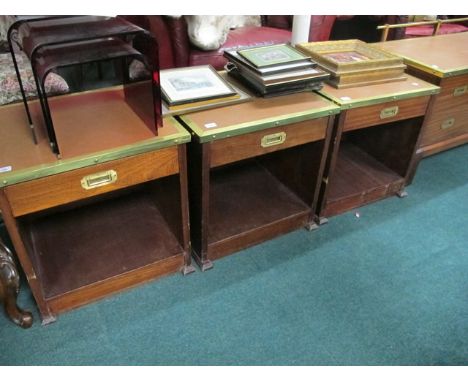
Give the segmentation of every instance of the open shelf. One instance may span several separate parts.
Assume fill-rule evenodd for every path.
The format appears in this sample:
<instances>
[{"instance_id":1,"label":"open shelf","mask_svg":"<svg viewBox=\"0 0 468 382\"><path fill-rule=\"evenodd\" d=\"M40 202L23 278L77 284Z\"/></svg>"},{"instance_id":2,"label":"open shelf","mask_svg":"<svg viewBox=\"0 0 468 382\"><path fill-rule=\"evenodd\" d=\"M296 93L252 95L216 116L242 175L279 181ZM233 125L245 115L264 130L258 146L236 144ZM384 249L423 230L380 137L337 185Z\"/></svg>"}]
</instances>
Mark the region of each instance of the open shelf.
<instances>
[{"instance_id":1,"label":"open shelf","mask_svg":"<svg viewBox=\"0 0 468 382\"><path fill-rule=\"evenodd\" d=\"M28 219L23 223L24 240L30 248L31 257L41 283L44 294L47 299L59 296L86 286L103 281L164 260L184 253L183 248L166 222L151 195L145 187L129 193L76 208Z\"/></svg>"},{"instance_id":2,"label":"open shelf","mask_svg":"<svg viewBox=\"0 0 468 382\"><path fill-rule=\"evenodd\" d=\"M284 219L307 216L312 209L294 193L263 167L254 160L250 160L211 170L210 201L210 206L208 242L211 245L243 235L247 235L258 229L272 224Z\"/></svg>"},{"instance_id":3,"label":"open shelf","mask_svg":"<svg viewBox=\"0 0 468 382\"><path fill-rule=\"evenodd\" d=\"M361 149L349 142L343 142L340 148L334 175L330 185L329 201L332 202L347 197L364 193L370 190L396 182L402 179L404 179Z\"/></svg>"},{"instance_id":4,"label":"open shelf","mask_svg":"<svg viewBox=\"0 0 468 382\"><path fill-rule=\"evenodd\" d=\"M338 212L353 208L358 200L361 205L376 199L374 198L384 197L389 189L393 189L400 186L404 183L404 178L397 174L365 151L348 141L343 141L340 146L333 175L330 180L326 210L326 215L332 215Z\"/></svg>"},{"instance_id":5,"label":"open shelf","mask_svg":"<svg viewBox=\"0 0 468 382\"><path fill-rule=\"evenodd\" d=\"M72 65L89 63L131 56L135 57L140 56L141 58L141 54L129 44L118 38L106 38L104 39L97 39L89 41L82 41L73 43L45 46L41 51L41 57L37 60L36 69L38 76L41 79L51 71L58 68Z\"/></svg>"}]
</instances>

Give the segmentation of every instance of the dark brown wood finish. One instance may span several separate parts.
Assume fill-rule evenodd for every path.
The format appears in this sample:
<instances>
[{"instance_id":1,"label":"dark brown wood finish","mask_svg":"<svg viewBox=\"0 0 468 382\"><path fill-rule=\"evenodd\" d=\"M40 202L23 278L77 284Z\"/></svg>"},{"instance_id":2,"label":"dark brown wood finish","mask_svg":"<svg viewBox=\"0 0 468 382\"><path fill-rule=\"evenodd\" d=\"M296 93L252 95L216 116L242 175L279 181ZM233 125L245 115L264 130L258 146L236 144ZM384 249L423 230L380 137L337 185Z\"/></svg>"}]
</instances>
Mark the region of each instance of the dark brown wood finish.
<instances>
[{"instance_id":1,"label":"dark brown wood finish","mask_svg":"<svg viewBox=\"0 0 468 382\"><path fill-rule=\"evenodd\" d=\"M91 197L151 180L178 173L179 169L179 164L177 147L171 147L157 151L146 153L127 158L107 162L55 175L17 184L7 187L6 192L13 213L16 217ZM81 180L86 176L110 170L117 172L117 182L87 190L82 187Z\"/></svg>"},{"instance_id":2,"label":"dark brown wood finish","mask_svg":"<svg viewBox=\"0 0 468 382\"><path fill-rule=\"evenodd\" d=\"M277 222L284 220L295 220L295 216L302 216L302 227L306 223L310 213L310 207L288 188L255 160L238 163L214 170L211 174L208 244L208 256L213 259L212 248L216 247L216 258L244 247L255 244L263 239L257 231L261 231L270 238ZM285 223L283 228L291 230L299 227L290 223L289 226ZM256 240L252 241L251 234Z\"/></svg>"},{"instance_id":3,"label":"dark brown wood finish","mask_svg":"<svg viewBox=\"0 0 468 382\"><path fill-rule=\"evenodd\" d=\"M329 221L323 212L326 208L330 182L328 181L333 178L335 172L343 129L344 123L346 119L346 115L348 111L345 110L341 112L339 116L334 119L331 142L328 149L326 157L323 175L318 198L317 209L315 213L316 221L317 224L324 224Z\"/></svg>"},{"instance_id":4,"label":"dark brown wood finish","mask_svg":"<svg viewBox=\"0 0 468 382\"><path fill-rule=\"evenodd\" d=\"M45 300L43 292L39 281L37 277L37 273L34 268L21 236L18 224L12 213L7 199L5 194L4 189L0 189L0 208L4 222L14 247L22 268L25 274L34 297L41 315L43 323L55 322L56 318L52 313L48 305Z\"/></svg>"},{"instance_id":5,"label":"dark brown wood finish","mask_svg":"<svg viewBox=\"0 0 468 382\"><path fill-rule=\"evenodd\" d=\"M379 47L406 58L407 72L417 77L441 87L441 92L435 98L434 105L418 147L418 155L425 157L468 142L468 56L466 48L468 41L468 33L457 33L455 34L443 35L413 39L389 41L377 44Z\"/></svg>"},{"instance_id":6,"label":"dark brown wood finish","mask_svg":"<svg viewBox=\"0 0 468 382\"><path fill-rule=\"evenodd\" d=\"M319 201L319 196L329 151L333 135L335 116L331 116L328 120L325 139L279 152L273 155L266 155L264 160L260 159L261 163L285 185L295 193L307 204L315 207ZM315 210L313 208L306 227L311 230L317 227Z\"/></svg>"},{"instance_id":7,"label":"dark brown wood finish","mask_svg":"<svg viewBox=\"0 0 468 382\"><path fill-rule=\"evenodd\" d=\"M19 219L23 239L37 274L46 304L53 315L72 309L163 275L181 270L186 273L193 271L190 265L188 234L188 214L181 205L179 190L183 189L178 174L147 183L128 192L111 197L98 198L88 204L57 211L52 209L50 213L29 214ZM163 190L170 195L172 200L166 198L160 199Z\"/></svg>"},{"instance_id":8,"label":"dark brown wood finish","mask_svg":"<svg viewBox=\"0 0 468 382\"><path fill-rule=\"evenodd\" d=\"M194 139L189 145L189 184L192 243L194 258L203 270L211 268L213 260L301 227L311 227L322 176L326 154L331 138L331 131L334 116L323 117L202 143ZM282 144L266 147L261 146L262 137L285 132L287 138ZM210 120L205 111L203 118L197 113L192 120ZM261 115L265 114L268 106L265 100L260 100L262 104ZM237 122L227 110L229 122ZM316 103L325 106L326 102L312 98ZM277 109L279 100L274 101L272 107ZM243 114L239 117L244 121L247 115ZM219 109L216 118L221 118ZM251 119L257 114L252 112ZM223 126L224 120L219 123Z\"/></svg>"},{"instance_id":9,"label":"dark brown wood finish","mask_svg":"<svg viewBox=\"0 0 468 382\"><path fill-rule=\"evenodd\" d=\"M317 215L319 223L325 223L329 217L396 194L400 196L405 196L404 188L412 179L420 159L416 152L417 145L421 137L421 132L427 121L426 115L431 109L433 102L433 96L422 96L353 108L342 112L335 123L333 143L329 150L324 179L320 193ZM379 118L382 109L398 106L399 110L398 115L387 118Z\"/></svg>"},{"instance_id":10,"label":"dark brown wood finish","mask_svg":"<svg viewBox=\"0 0 468 382\"><path fill-rule=\"evenodd\" d=\"M184 254L186 258L182 271L184 275L190 273L195 270L191 264L190 235L188 221L189 223L188 188L188 184L187 177L179 175L186 173L186 146L179 146L178 149L179 162L181 167L181 172L176 175L167 177L157 182L151 182L151 193L152 199L172 232L176 237L179 243L183 246ZM173 192L179 188L180 192Z\"/></svg>"},{"instance_id":11,"label":"dark brown wood finish","mask_svg":"<svg viewBox=\"0 0 468 382\"><path fill-rule=\"evenodd\" d=\"M228 140L219 140L211 142L211 167L214 167L240 160L282 150L310 142L324 139L326 135L327 124L327 120L323 118L311 121L305 121L277 128L268 129L267 131L259 131L235 137ZM270 134L286 133L286 139L284 143L280 145L275 145L267 147L263 147L259 144L262 138Z\"/></svg>"},{"instance_id":12,"label":"dark brown wood finish","mask_svg":"<svg viewBox=\"0 0 468 382\"><path fill-rule=\"evenodd\" d=\"M197 263L203 271L212 268L212 264L208 256L208 237L209 215L210 166L210 155L211 143L200 144L192 141L188 146L188 168L190 215L190 224L191 240L193 256Z\"/></svg>"},{"instance_id":13,"label":"dark brown wood finish","mask_svg":"<svg viewBox=\"0 0 468 382\"><path fill-rule=\"evenodd\" d=\"M428 123L432 115L434 106L437 100L437 95L435 95L430 98L422 124L420 132L417 138L417 141L415 147L417 148L415 153L411 156L405 176L405 184L406 186L411 184L416 173L417 168L420 162L423 158L422 152L419 148L421 147L421 142L423 138L428 125ZM404 192L402 196L405 196Z\"/></svg>"},{"instance_id":14,"label":"dark brown wood finish","mask_svg":"<svg viewBox=\"0 0 468 382\"><path fill-rule=\"evenodd\" d=\"M337 160L334 176L330 180L329 190L328 194L326 207L323 215L328 216L332 216L353 208L378 200L393 194L399 190L404 184L404 178L396 174L370 155L356 146L348 142L342 142Z\"/></svg>"},{"instance_id":15,"label":"dark brown wood finish","mask_svg":"<svg viewBox=\"0 0 468 382\"><path fill-rule=\"evenodd\" d=\"M449 78L442 78L439 83L441 89L441 93L437 95L436 99L421 140L419 150L424 157L468 142L468 74ZM464 93L460 95L454 95L456 89L467 87Z\"/></svg>"},{"instance_id":16,"label":"dark brown wood finish","mask_svg":"<svg viewBox=\"0 0 468 382\"><path fill-rule=\"evenodd\" d=\"M0 302L3 302L6 314L15 324L23 328L27 328L31 327L33 320L32 314L30 312L26 312L20 309L17 305L17 297L19 292L20 282L19 274L12 254L8 247L0 240Z\"/></svg>"},{"instance_id":17,"label":"dark brown wood finish","mask_svg":"<svg viewBox=\"0 0 468 382\"><path fill-rule=\"evenodd\" d=\"M367 127L370 126L385 124L389 122L402 120L417 116L424 115L430 96L425 96L423 97L411 98L406 100L396 101L392 101L366 107L364 112L361 108L352 109L348 111L346 118L346 122L344 127L344 131L349 131ZM383 110L398 106L398 114L393 117L382 119L380 115Z\"/></svg>"},{"instance_id":18,"label":"dark brown wood finish","mask_svg":"<svg viewBox=\"0 0 468 382\"><path fill-rule=\"evenodd\" d=\"M34 179L9 185L6 181L0 191L0 207L6 227L39 309L44 324L55 321L57 314L83 305L148 281L180 270L185 274L192 272L190 251L186 151L185 145L170 141L171 137L183 136L173 119L160 129L161 139L173 142L166 148L154 149L141 154L134 154L125 146L121 158L70 170L64 170ZM2 108L1 113L11 123L0 134L7 139L1 142L0 159L1 164L12 165L13 170L28 170L32 167L53 166L57 159L50 156L44 146L48 143L42 138L37 147L30 147L31 138L21 127L22 120L18 112L20 106ZM116 182L85 190L81 185L84 176L114 169L118 174ZM124 126L121 132L117 124L112 132L104 128L109 133L124 139L127 145L132 145L142 137L148 142L147 127L137 123L134 137L130 126ZM71 162L75 159L71 154L82 155L94 154L83 144L72 146L72 135L63 134L64 154ZM131 114L125 109L123 119L115 118L122 110L116 110L112 119L124 124L132 122ZM90 147L113 148L117 157L119 148L108 141ZM58 110L57 115L65 117L70 110ZM11 142L16 144L17 154L8 147ZM97 93L92 96L105 103ZM55 107L66 101L61 97ZM80 101L80 96L70 96L75 100ZM27 148L29 152L23 153L21 147Z\"/></svg>"},{"instance_id":19,"label":"dark brown wood finish","mask_svg":"<svg viewBox=\"0 0 468 382\"><path fill-rule=\"evenodd\" d=\"M177 272L184 266L184 259L180 256L175 256L154 264L150 264L140 268L132 272L124 273L98 282L50 299L47 302L53 312L58 313L62 313L82 306L117 293L119 293L160 277Z\"/></svg>"}]
</instances>

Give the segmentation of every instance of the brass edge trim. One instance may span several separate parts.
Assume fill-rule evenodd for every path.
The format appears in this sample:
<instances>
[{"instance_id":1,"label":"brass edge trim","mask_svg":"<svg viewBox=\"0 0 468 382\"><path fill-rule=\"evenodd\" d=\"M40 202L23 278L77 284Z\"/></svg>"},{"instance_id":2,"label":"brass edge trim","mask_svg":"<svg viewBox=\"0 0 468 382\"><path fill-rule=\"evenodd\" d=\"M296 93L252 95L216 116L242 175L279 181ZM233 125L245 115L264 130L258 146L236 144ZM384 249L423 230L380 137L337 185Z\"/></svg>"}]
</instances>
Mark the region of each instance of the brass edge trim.
<instances>
[{"instance_id":1,"label":"brass edge trim","mask_svg":"<svg viewBox=\"0 0 468 382\"><path fill-rule=\"evenodd\" d=\"M199 138L204 134L204 131L194 122L192 120L189 116L183 115L177 116L177 118L181 123L182 123L187 126L187 128L191 130L193 136L195 136L199 142Z\"/></svg>"},{"instance_id":2,"label":"brass edge trim","mask_svg":"<svg viewBox=\"0 0 468 382\"><path fill-rule=\"evenodd\" d=\"M63 160L58 160L53 163L45 164L16 171L9 173L5 173L0 176L0 188L23 182L37 179L93 165L144 153L151 151L185 143L190 142L191 138L190 133L186 130L173 118L169 117L173 124L177 128L178 132L161 138L156 137L143 141L113 149L74 158Z\"/></svg>"},{"instance_id":3,"label":"brass edge trim","mask_svg":"<svg viewBox=\"0 0 468 382\"><path fill-rule=\"evenodd\" d=\"M219 128L209 132L204 131L188 116L178 116L185 123L187 127L191 129L200 143L241 135L274 127L278 127L293 123L301 122L307 120L338 114L340 112L340 108L333 105L322 108L287 115L286 117L275 117L234 125Z\"/></svg>"},{"instance_id":4,"label":"brass edge trim","mask_svg":"<svg viewBox=\"0 0 468 382\"><path fill-rule=\"evenodd\" d=\"M447 73L448 72L442 69L437 69L423 62L401 55L407 65L408 66L413 67L422 71L426 73L434 75L437 77L442 78L446 77Z\"/></svg>"},{"instance_id":5,"label":"brass edge trim","mask_svg":"<svg viewBox=\"0 0 468 382\"><path fill-rule=\"evenodd\" d=\"M432 86L434 87L422 89L414 91L401 93L396 93L390 94L386 96L378 96L370 98L364 98L356 100L344 101L340 99L321 91L320 90L320 94L334 102L340 106L342 110L350 109L360 107L383 103L391 101L394 101L412 98L428 95L431 95L440 93L440 87L436 86Z\"/></svg>"},{"instance_id":6,"label":"brass edge trim","mask_svg":"<svg viewBox=\"0 0 468 382\"><path fill-rule=\"evenodd\" d=\"M404 59L405 63L409 66L416 68L426 73L432 74L440 78L451 77L451 76L462 75L468 73L468 66L466 66L443 70L445 69L437 69L432 67L428 64L425 63L396 52L384 47L378 46L382 49L390 53L392 53Z\"/></svg>"},{"instance_id":7,"label":"brass edge trim","mask_svg":"<svg viewBox=\"0 0 468 382\"><path fill-rule=\"evenodd\" d=\"M434 68L429 65L417 60L401 55L400 55L405 61L407 65L418 69L426 73L432 74L440 78L452 77L453 76L460 75L468 73L468 68L467 66L455 68L447 69L443 69L439 68L439 69Z\"/></svg>"},{"instance_id":8,"label":"brass edge trim","mask_svg":"<svg viewBox=\"0 0 468 382\"><path fill-rule=\"evenodd\" d=\"M449 77L458 76L466 74L468 74L468 67L461 67L457 68L454 68L448 71L444 71L445 77Z\"/></svg>"},{"instance_id":9,"label":"brass edge trim","mask_svg":"<svg viewBox=\"0 0 468 382\"><path fill-rule=\"evenodd\" d=\"M442 78L444 77L444 71L442 70L436 69L420 61L416 60L392 50L387 47L384 47L379 45L379 48L393 54L398 56L404 59L404 63L409 66L411 66L421 70L422 71L436 76ZM380 43L374 43L377 45Z\"/></svg>"}]
</instances>

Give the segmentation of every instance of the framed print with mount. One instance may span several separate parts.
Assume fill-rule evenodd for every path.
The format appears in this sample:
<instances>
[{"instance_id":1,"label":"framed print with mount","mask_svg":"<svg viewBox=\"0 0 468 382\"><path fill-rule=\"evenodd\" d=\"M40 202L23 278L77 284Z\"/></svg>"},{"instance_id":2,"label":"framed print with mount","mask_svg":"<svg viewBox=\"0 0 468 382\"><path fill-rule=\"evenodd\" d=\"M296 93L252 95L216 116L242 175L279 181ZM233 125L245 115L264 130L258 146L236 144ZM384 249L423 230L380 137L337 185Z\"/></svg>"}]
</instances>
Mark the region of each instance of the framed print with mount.
<instances>
[{"instance_id":1,"label":"framed print with mount","mask_svg":"<svg viewBox=\"0 0 468 382\"><path fill-rule=\"evenodd\" d=\"M331 74L329 83L336 88L342 88L360 86L364 86L373 84L397 81L402 81L406 79L404 72L406 68L402 58L390 53L374 47L359 40L341 40L339 41L331 41L297 44L297 49L308 55Z\"/></svg>"},{"instance_id":2,"label":"framed print with mount","mask_svg":"<svg viewBox=\"0 0 468 382\"><path fill-rule=\"evenodd\" d=\"M298 51L288 44L276 44L278 45L273 45L251 48L238 50L237 53L257 68L268 67L285 64L300 62L306 62L310 61L310 58Z\"/></svg>"},{"instance_id":3,"label":"framed print with mount","mask_svg":"<svg viewBox=\"0 0 468 382\"><path fill-rule=\"evenodd\" d=\"M236 99L241 97L233 87L224 80L214 69L211 65L161 70L161 82L162 96L169 108L183 105L186 106L196 103L210 101L216 102L217 100Z\"/></svg>"}]
</instances>

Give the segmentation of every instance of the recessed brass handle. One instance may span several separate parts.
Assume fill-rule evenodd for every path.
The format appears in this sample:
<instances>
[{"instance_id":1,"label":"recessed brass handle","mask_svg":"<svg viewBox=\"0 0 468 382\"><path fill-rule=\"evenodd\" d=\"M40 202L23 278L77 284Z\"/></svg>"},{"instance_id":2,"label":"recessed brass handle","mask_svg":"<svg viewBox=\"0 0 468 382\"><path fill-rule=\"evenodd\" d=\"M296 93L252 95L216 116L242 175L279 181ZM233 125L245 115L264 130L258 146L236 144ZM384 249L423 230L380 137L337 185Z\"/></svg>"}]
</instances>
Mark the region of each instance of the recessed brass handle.
<instances>
[{"instance_id":1,"label":"recessed brass handle","mask_svg":"<svg viewBox=\"0 0 468 382\"><path fill-rule=\"evenodd\" d=\"M453 127L455 123L455 118L450 118L442 122L441 127L441 129L445 129Z\"/></svg>"},{"instance_id":2,"label":"recessed brass handle","mask_svg":"<svg viewBox=\"0 0 468 382\"><path fill-rule=\"evenodd\" d=\"M459 96L464 94L468 92L468 85L463 86L459 87L458 87L454 89L453 96Z\"/></svg>"},{"instance_id":3,"label":"recessed brass handle","mask_svg":"<svg viewBox=\"0 0 468 382\"><path fill-rule=\"evenodd\" d=\"M381 109L380 118L381 119L383 119L393 117L397 115L399 111L399 107L397 106L394 106L386 108L382 110Z\"/></svg>"},{"instance_id":4,"label":"recessed brass handle","mask_svg":"<svg viewBox=\"0 0 468 382\"><path fill-rule=\"evenodd\" d=\"M261 146L263 147L267 147L281 144L285 142L286 140L286 133L284 132L279 132L281 133L277 133L266 135L261 139Z\"/></svg>"},{"instance_id":5,"label":"recessed brass handle","mask_svg":"<svg viewBox=\"0 0 468 382\"><path fill-rule=\"evenodd\" d=\"M107 185L111 184L117 181L117 171L112 170L105 171L89 175L82 178L81 182L81 186L86 190L87 190Z\"/></svg>"}]
</instances>

